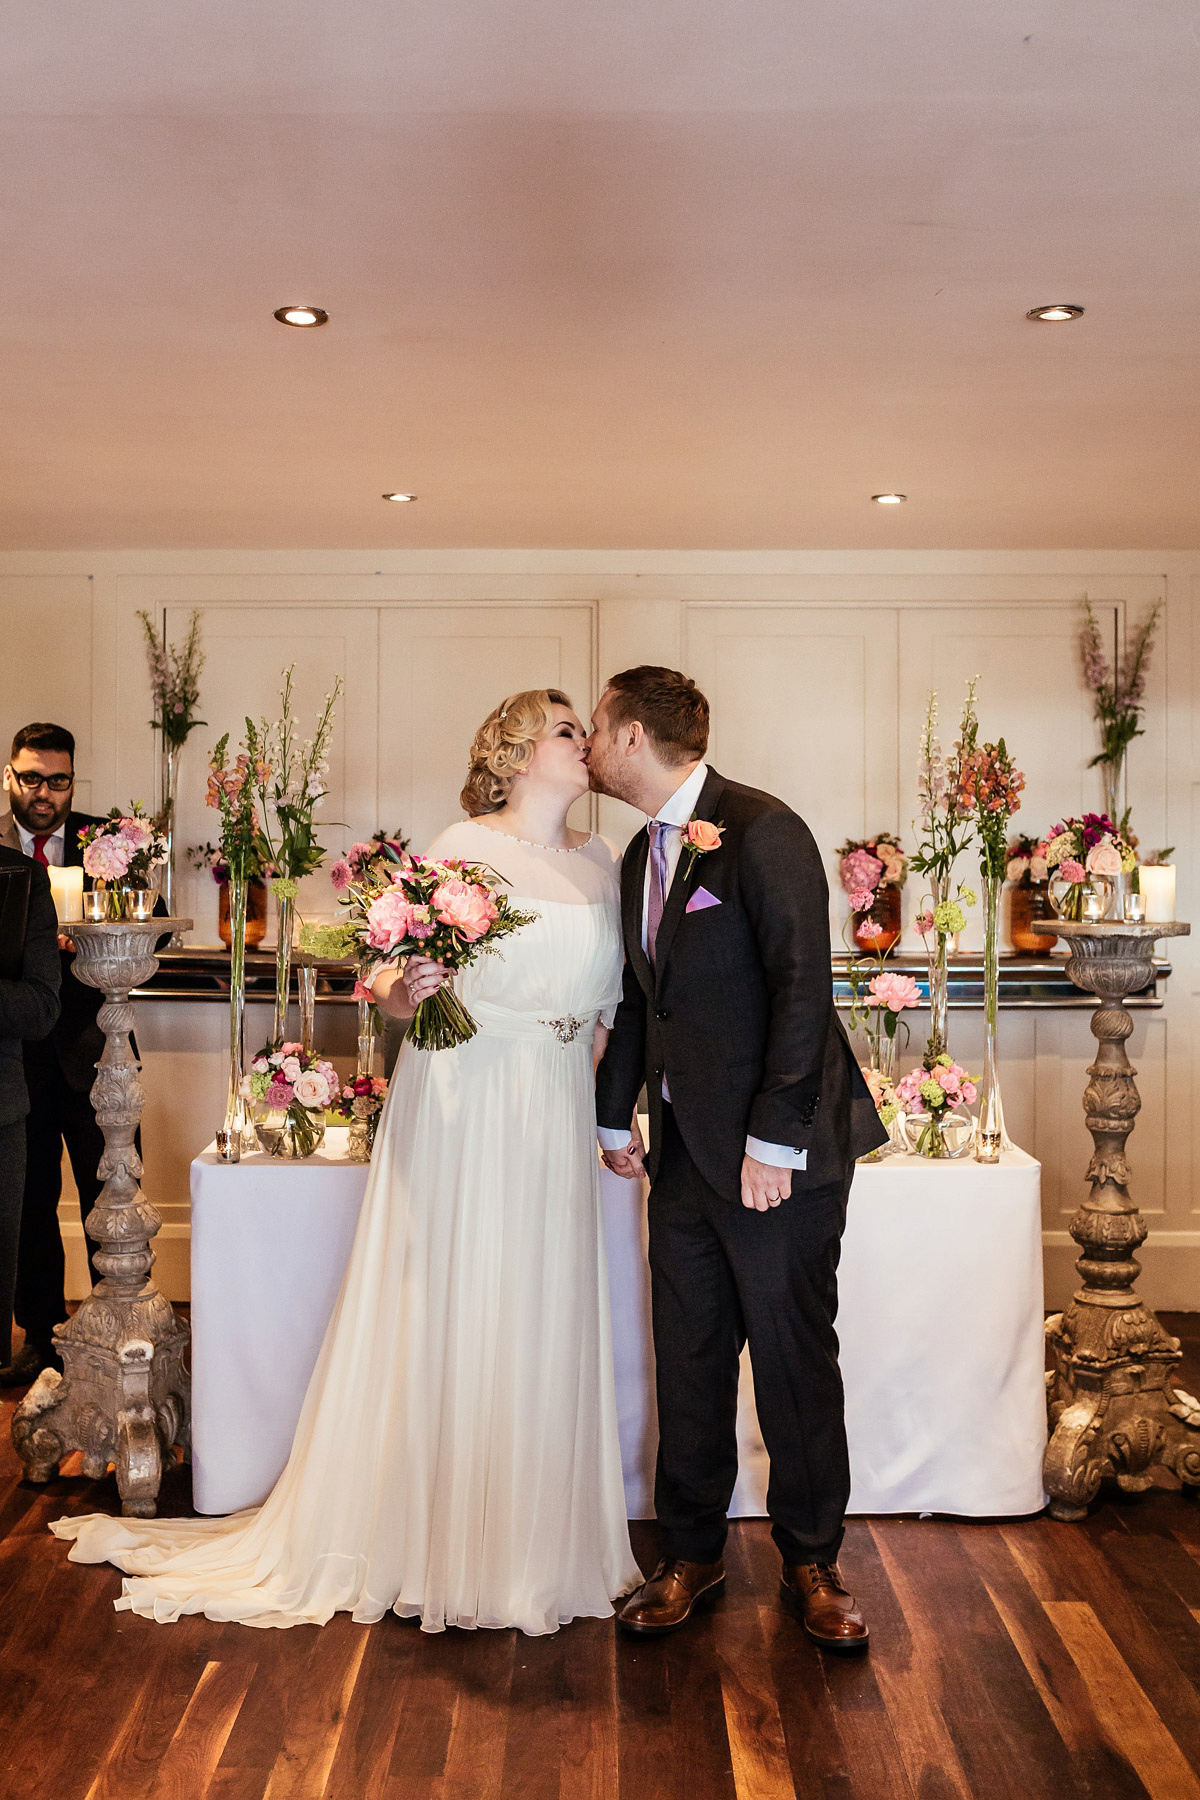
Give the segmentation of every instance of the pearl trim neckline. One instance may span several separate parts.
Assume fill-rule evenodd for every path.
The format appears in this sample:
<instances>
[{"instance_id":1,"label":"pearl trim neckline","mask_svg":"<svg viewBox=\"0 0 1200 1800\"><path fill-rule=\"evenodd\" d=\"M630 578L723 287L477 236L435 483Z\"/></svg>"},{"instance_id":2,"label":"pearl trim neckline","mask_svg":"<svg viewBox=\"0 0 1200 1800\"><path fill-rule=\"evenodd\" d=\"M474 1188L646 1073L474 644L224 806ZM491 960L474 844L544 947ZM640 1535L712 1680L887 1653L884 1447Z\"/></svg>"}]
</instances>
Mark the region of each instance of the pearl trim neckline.
<instances>
[{"instance_id":1,"label":"pearl trim neckline","mask_svg":"<svg viewBox=\"0 0 1200 1800\"><path fill-rule=\"evenodd\" d=\"M491 835L529 847L539 848L557 854L573 854L582 851L594 840L595 834L590 832L584 843L578 845L556 846L547 845L534 840L529 840L511 833L500 831L482 824L478 819L471 819L463 822L473 825Z\"/></svg>"}]
</instances>

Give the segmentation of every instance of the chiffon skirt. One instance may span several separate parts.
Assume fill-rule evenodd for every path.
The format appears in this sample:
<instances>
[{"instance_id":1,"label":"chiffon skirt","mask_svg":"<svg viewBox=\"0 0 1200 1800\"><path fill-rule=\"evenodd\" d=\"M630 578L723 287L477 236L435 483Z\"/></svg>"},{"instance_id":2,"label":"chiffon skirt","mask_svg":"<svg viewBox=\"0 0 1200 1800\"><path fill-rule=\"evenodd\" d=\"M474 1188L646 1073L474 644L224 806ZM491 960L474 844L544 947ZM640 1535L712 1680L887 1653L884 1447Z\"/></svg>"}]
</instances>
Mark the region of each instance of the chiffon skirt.
<instances>
[{"instance_id":1,"label":"chiffon skirt","mask_svg":"<svg viewBox=\"0 0 1200 1800\"><path fill-rule=\"evenodd\" d=\"M404 1046L381 1125L350 1263L306 1398L287 1467L264 1505L221 1519L137 1521L94 1515L54 1522L74 1561L114 1563L127 1574L117 1606L164 1622L192 1613L264 1627L326 1622L338 1610L370 1623L391 1610L436 1633L449 1625L511 1627L541 1635L578 1616L605 1616L640 1579L628 1540L613 1384L606 1267L595 1143L589 1032L566 1046L543 1028L525 1035L485 1029L466 1046L433 1055Z\"/></svg>"}]
</instances>

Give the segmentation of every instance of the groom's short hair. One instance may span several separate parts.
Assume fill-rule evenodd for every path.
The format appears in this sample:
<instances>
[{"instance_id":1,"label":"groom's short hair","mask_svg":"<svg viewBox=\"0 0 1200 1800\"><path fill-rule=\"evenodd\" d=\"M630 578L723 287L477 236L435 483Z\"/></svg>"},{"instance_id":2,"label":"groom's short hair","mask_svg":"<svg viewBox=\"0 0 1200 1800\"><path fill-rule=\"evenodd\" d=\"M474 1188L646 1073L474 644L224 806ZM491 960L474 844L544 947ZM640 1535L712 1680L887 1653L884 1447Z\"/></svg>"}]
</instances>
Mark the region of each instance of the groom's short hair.
<instances>
[{"instance_id":1,"label":"groom's short hair","mask_svg":"<svg viewBox=\"0 0 1200 1800\"><path fill-rule=\"evenodd\" d=\"M707 748L709 732L709 704L693 680L677 670L656 666L642 665L610 677L607 686L609 724L614 727L639 721L661 763L673 766L702 758Z\"/></svg>"}]
</instances>

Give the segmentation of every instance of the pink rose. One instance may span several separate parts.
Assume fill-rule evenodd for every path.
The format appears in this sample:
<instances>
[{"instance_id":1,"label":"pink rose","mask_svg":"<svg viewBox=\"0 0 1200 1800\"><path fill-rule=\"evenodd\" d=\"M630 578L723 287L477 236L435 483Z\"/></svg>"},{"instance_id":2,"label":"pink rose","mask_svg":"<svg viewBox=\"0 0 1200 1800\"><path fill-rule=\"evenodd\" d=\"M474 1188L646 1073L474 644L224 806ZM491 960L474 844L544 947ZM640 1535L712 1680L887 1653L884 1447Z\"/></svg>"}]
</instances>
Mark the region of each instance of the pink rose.
<instances>
[{"instance_id":1,"label":"pink rose","mask_svg":"<svg viewBox=\"0 0 1200 1800\"><path fill-rule=\"evenodd\" d=\"M1119 876L1122 871L1121 855L1111 838L1105 837L1092 847L1086 858L1087 871L1094 874L1109 877Z\"/></svg>"},{"instance_id":2,"label":"pink rose","mask_svg":"<svg viewBox=\"0 0 1200 1800\"><path fill-rule=\"evenodd\" d=\"M1087 872L1082 864L1076 859L1065 859L1059 866L1059 873L1061 877L1071 884L1077 884L1085 881Z\"/></svg>"},{"instance_id":3,"label":"pink rose","mask_svg":"<svg viewBox=\"0 0 1200 1800\"><path fill-rule=\"evenodd\" d=\"M483 886L453 878L441 882L433 892L431 904L441 922L458 931L471 943L484 936L498 915L498 910L490 892Z\"/></svg>"},{"instance_id":4,"label":"pink rose","mask_svg":"<svg viewBox=\"0 0 1200 1800\"><path fill-rule=\"evenodd\" d=\"M973 1104L977 1097L977 1088L971 1081L964 1081L961 1088L961 1098L964 1103L968 1105Z\"/></svg>"},{"instance_id":5,"label":"pink rose","mask_svg":"<svg viewBox=\"0 0 1200 1800\"><path fill-rule=\"evenodd\" d=\"M933 1079L939 1083L947 1094L953 1096L957 1094L961 1084L961 1071L955 1064L950 1067L938 1066L932 1071Z\"/></svg>"},{"instance_id":6,"label":"pink rose","mask_svg":"<svg viewBox=\"0 0 1200 1800\"><path fill-rule=\"evenodd\" d=\"M869 985L869 991L878 1002L896 1013L907 1007L917 1007L921 1002L921 993L918 983L912 977L886 972L873 978Z\"/></svg>"},{"instance_id":7,"label":"pink rose","mask_svg":"<svg viewBox=\"0 0 1200 1800\"><path fill-rule=\"evenodd\" d=\"M688 822L684 834L684 840L701 852L709 852L719 848L724 827L708 821L695 819Z\"/></svg>"},{"instance_id":8,"label":"pink rose","mask_svg":"<svg viewBox=\"0 0 1200 1800\"><path fill-rule=\"evenodd\" d=\"M311 1109L325 1108L330 1100L330 1085L325 1075L318 1070L310 1070L302 1073L293 1083L294 1099L301 1105Z\"/></svg>"},{"instance_id":9,"label":"pink rose","mask_svg":"<svg viewBox=\"0 0 1200 1800\"><path fill-rule=\"evenodd\" d=\"M336 891L344 891L351 885L352 873L349 861L345 858L339 858L330 867L330 878L331 884Z\"/></svg>"},{"instance_id":10,"label":"pink rose","mask_svg":"<svg viewBox=\"0 0 1200 1800\"><path fill-rule=\"evenodd\" d=\"M368 941L373 948L390 952L409 935L413 911L411 904L399 890L393 888L378 897L367 910Z\"/></svg>"},{"instance_id":11,"label":"pink rose","mask_svg":"<svg viewBox=\"0 0 1200 1800\"><path fill-rule=\"evenodd\" d=\"M290 1041L281 1042L278 1053L281 1058L285 1056L298 1056L303 1054L304 1048L302 1042Z\"/></svg>"},{"instance_id":12,"label":"pink rose","mask_svg":"<svg viewBox=\"0 0 1200 1800\"><path fill-rule=\"evenodd\" d=\"M869 889L864 888L848 894L849 906L853 912L869 912L874 902L874 893Z\"/></svg>"},{"instance_id":13,"label":"pink rose","mask_svg":"<svg viewBox=\"0 0 1200 1800\"><path fill-rule=\"evenodd\" d=\"M926 935L934 929L935 922L933 913L930 909L916 916L914 923L915 928L919 934Z\"/></svg>"},{"instance_id":14,"label":"pink rose","mask_svg":"<svg viewBox=\"0 0 1200 1800\"><path fill-rule=\"evenodd\" d=\"M282 1062L280 1071L283 1078L294 1085L298 1081L302 1071L297 1055L285 1055Z\"/></svg>"},{"instance_id":15,"label":"pink rose","mask_svg":"<svg viewBox=\"0 0 1200 1800\"><path fill-rule=\"evenodd\" d=\"M356 980L352 996L356 1001L361 1000L374 1004L375 997L371 989L360 980Z\"/></svg>"}]
</instances>

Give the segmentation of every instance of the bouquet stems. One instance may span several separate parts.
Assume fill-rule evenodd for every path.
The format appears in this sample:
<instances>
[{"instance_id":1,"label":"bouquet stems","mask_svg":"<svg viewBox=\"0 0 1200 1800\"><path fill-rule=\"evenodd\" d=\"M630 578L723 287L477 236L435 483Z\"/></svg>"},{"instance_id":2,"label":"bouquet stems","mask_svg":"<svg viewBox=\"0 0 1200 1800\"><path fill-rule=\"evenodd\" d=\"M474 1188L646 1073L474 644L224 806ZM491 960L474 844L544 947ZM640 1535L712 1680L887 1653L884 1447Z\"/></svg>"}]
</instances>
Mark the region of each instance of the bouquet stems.
<instances>
[{"instance_id":1,"label":"bouquet stems","mask_svg":"<svg viewBox=\"0 0 1200 1800\"><path fill-rule=\"evenodd\" d=\"M419 1003L406 1034L416 1047L425 1050L441 1050L455 1047L470 1040L477 1032L477 1026L447 981L432 997Z\"/></svg>"}]
</instances>

